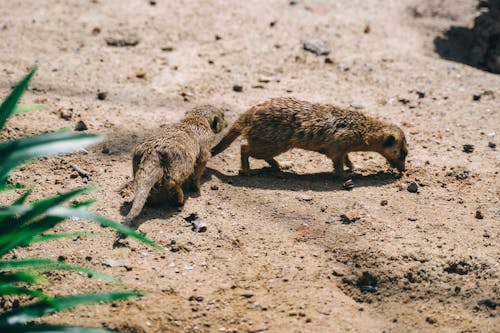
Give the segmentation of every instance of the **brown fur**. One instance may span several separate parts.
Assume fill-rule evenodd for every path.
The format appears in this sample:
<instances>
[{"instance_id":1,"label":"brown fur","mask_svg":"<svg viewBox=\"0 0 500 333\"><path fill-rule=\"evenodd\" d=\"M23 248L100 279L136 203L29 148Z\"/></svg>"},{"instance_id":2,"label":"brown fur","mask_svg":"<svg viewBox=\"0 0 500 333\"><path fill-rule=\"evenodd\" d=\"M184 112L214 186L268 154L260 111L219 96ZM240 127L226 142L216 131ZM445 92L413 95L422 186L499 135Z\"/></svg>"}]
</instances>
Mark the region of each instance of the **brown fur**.
<instances>
[{"instance_id":1,"label":"brown fur","mask_svg":"<svg viewBox=\"0 0 500 333\"><path fill-rule=\"evenodd\" d=\"M183 205L185 200L182 185L186 180L198 192L200 188L200 180L210 155L210 149L216 133L220 132L226 125L222 110L209 105L203 105L195 108L187 113L181 121L165 128L161 134L150 137L136 147L133 153L133 168L135 197L130 211L124 220L125 223L131 225L142 209L148 198L154 201L159 202L166 199L166 194L168 190L172 189L176 192L178 205Z\"/></svg>"},{"instance_id":2,"label":"brown fur","mask_svg":"<svg viewBox=\"0 0 500 333\"><path fill-rule=\"evenodd\" d=\"M376 120L357 111L345 110L331 105L311 103L290 98L274 98L251 108L240 116L221 140L212 150L212 157L225 150L240 134L247 139L247 144L241 146L241 168L244 173L250 172L248 157L266 160L272 168L279 169L279 165L274 157L293 148L300 148L321 153L329 157L333 162L335 175L345 177L344 164L352 171L353 166L347 154L356 151L372 151L377 152L384 156L392 167L397 168L400 172L404 170L407 151L405 135L399 127Z\"/></svg>"}]
</instances>

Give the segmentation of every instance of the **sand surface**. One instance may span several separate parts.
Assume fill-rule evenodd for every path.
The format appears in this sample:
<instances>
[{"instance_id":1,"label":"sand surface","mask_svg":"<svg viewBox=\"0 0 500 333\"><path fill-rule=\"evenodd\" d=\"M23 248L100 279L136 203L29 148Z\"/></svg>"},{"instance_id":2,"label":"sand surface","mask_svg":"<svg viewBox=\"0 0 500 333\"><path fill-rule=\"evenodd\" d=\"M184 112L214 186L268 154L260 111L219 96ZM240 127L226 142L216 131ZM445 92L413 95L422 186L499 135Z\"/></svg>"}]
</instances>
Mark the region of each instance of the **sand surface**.
<instances>
[{"instance_id":1,"label":"sand surface","mask_svg":"<svg viewBox=\"0 0 500 333\"><path fill-rule=\"evenodd\" d=\"M499 152L487 144L500 142L500 76L441 58L435 51L435 40L453 26L471 28L476 15L476 1L455 0L323 1L304 0L293 6L287 1L168 1L164 0L6 1L0 2L0 93L3 97L36 61L41 66L22 102L47 104L47 109L13 117L0 137L4 139L74 127L81 119L88 127L87 132L106 134L106 141L83 152L47 159L27 165L12 175L12 180L34 188L33 199L87 185L70 165L75 164L92 173L88 183L100 187L79 199L97 198L94 211L119 221L128 210L131 193L121 188L131 180L131 149L145 137L182 118L184 112L200 102L226 106L230 123L248 108L271 97L290 96L310 101L360 108L367 114L400 125L409 141L408 171L398 179L382 157L373 153L351 154L356 167L351 191L342 190L342 181L331 176L332 164L324 155L294 149L277 158L287 168L280 173L263 172L250 177L238 176L240 139L209 162L200 196L190 196L181 212L170 206L144 209L138 230L167 248L165 255L130 240L130 247L112 248L114 232L83 221L66 221L56 231L93 230L97 235L36 245L18 252L19 257L63 257L69 263L88 266L119 278L127 288L148 291L146 297L109 304L79 307L47 318L48 322L107 327L125 332L493 332L498 329L498 309L484 305L484 300L499 302ZM51 273L47 290L56 294L113 290L111 285L76 273ZM329 56L317 56L302 49L304 40L323 39L330 50ZM195 233L183 218L196 211L208 222L206 233ZM347 225L341 222L340 215L353 210L359 219ZM107 267L107 260L125 260L125 266ZM14 193L1 195L0 204L5 204L14 198ZM419 193L407 192L407 185L416 181ZM264 161L250 160L253 169L267 166ZM463 151L464 143L475 146L471 154ZM98 100L97 92L107 92L106 99ZM109 46L114 42L136 44L127 46ZM234 84L244 87L242 92L233 91ZM479 209L484 218L474 217Z\"/></svg>"}]
</instances>

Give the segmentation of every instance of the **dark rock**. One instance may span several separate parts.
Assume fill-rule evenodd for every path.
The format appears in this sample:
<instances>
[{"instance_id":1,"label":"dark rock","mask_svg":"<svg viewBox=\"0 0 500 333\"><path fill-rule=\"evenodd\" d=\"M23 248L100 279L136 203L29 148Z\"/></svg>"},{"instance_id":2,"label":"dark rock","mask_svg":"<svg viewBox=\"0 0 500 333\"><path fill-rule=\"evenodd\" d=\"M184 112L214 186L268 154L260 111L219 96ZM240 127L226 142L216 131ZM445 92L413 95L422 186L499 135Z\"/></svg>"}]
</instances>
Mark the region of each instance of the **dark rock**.
<instances>
[{"instance_id":1,"label":"dark rock","mask_svg":"<svg viewBox=\"0 0 500 333\"><path fill-rule=\"evenodd\" d=\"M340 220L342 223L343 224L350 224L355 222L359 220L361 218L360 214L361 215L359 211L355 210L350 210L345 213L340 215Z\"/></svg>"},{"instance_id":2,"label":"dark rock","mask_svg":"<svg viewBox=\"0 0 500 333\"><path fill-rule=\"evenodd\" d=\"M496 143L495 143L491 141L489 142L488 143L488 147L491 148L496 148Z\"/></svg>"},{"instance_id":3,"label":"dark rock","mask_svg":"<svg viewBox=\"0 0 500 333\"><path fill-rule=\"evenodd\" d=\"M475 218L478 219L483 219L484 217L483 213L479 210L476 210L475 214Z\"/></svg>"},{"instance_id":4,"label":"dark rock","mask_svg":"<svg viewBox=\"0 0 500 333\"><path fill-rule=\"evenodd\" d=\"M233 91L238 92L243 92L243 86L236 84L234 85L233 86Z\"/></svg>"},{"instance_id":5,"label":"dark rock","mask_svg":"<svg viewBox=\"0 0 500 333\"><path fill-rule=\"evenodd\" d=\"M207 231L206 222L199 214L195 212L184 218L184 220L191 223L192 225L192 230L199 233Z\"/></svg>"},{"instance_id":6,"label":"dark rock","mask_svg":"<svg viewBox=\"0 0 500 333\"><path fill-rule=\"evenodd\" d=\"M468 153L472 153L474 150L474 146L470 144L464 144L463 147L463 152Z\"/></svg>"},{"instance_id":7,"label":"dark rock","mask_svg":"<svg viewBox=\"0 0 500 333\"><path fill-rule=\"evenodd\" d=\"M361 277L359 277L356 283L357 287L363 292L368 292L372 293L377 291L378 278L374 275L366 271L362 273Z\"/></svg>"},{"instance_id":8,"label":"dark rock","mask_svg":"<svg viewBox=\"0 0 500 333\"><path fill-rule=\"evenodd\" d=\"M110 36L105 38L105 41L108 46L117 47L131 47L135 46L139 43L139 39L135 36L131 35L129 36Z\"/></svg>"},{"instance_id":9,"label":"dark rock","mask_svg":"<svg viewBox=\"0 0 500 333\"><path fill-rule=\"evenodd\" d=\"M426 319L426 323L427 322L432 325L437 323L437 320L436 319L431 317L427 317Z\"/></svg>"},{"instance_id":10,"label":"dark rock","mask_svg":"<svg viewBox=\"0 0 500 333\"><path fill-rule=\"evenodd\" d=\"M76 123L74 130L75 128L75 131L84 131L88 129L88 128L84 121L80 120Z\"/></svg>"},{"instance_id":11,"label":"dark rock","mask_svg":"<svg viewBox=\"0 0 500 333\"><path fill-rule=\"evenodd\" d=\"M215 191L219 189L218 185L214 184L212 185L211 186L211 190L214 190Z\"/></svg>"},{"instance_id":12,"label":"dark rock","mask_svg":"<svg viewBox=\"0 0 500 333\"><path fill-rule=\"evenodd\" d=\"M107 97L107 92L98 92L97 94L97 98L100 100L105 100Z\"/></svg>"},{"instance_id":13,"label":"dark rock","mask_svg":"<svg viewBox=\"0 0 500 333\"><path fill-rule=\"evenodd\" d=\"M478 305L482 305L494 310L495 310L498 304L497 302L491 299L483 299L478 302Z\"/></svg>"},{"instance_id":14,"label":"dark rock","mask_svg":"<svg viewBox=\"0 0 500 333\"><path fill-rule=\"evenodd\" d=\"M416 182L412 182L408 185L407 190L408 192L413 193L417 193L418 191L418 186Z\"/></svg>"},{"instance_id":15,"label":"dark rock","mask_svg":"<svg viewBox=\"0 0 500 333\"><path fill-rule=\"evenodd\" d=\"M473 97L473 101L479 101L481 97L481 94L474 94Z\"/></svg>"},{"instance_id":16,"label":"dark rock","mask_svg":"<svg viewBox=\"0 0 500 333\"><path fill-rule=\"evenodd\" d=\"M384 199L385 200L381 200L380 205L383 206L387 206L388 205L388 201Z\"/></svg>"},{"instance_id":17,"label":"dark rock","mask_svg":"<svg viewBox=\"0 0 500 333\"><path fill-rule=\"evenodd\" d=\"M342 186L343 188L343 189L348 191L353 189L354 188L354 184L352 180L353 179L349 179L345 181Z\"/></svg>"}]
</instances>

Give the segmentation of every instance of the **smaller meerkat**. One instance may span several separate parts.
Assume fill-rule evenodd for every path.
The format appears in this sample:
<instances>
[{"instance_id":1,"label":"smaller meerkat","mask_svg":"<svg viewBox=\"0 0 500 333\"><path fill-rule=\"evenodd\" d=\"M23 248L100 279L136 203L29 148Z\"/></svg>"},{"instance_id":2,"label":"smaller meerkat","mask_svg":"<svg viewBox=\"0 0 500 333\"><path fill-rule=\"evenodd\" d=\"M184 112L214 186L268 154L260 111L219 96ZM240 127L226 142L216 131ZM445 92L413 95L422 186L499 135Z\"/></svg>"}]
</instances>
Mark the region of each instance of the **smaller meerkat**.
<instances>
[{"instance_id":1,"label":"smaller meerkat","mask_svg":"<svg viewBox=\"0 0 500 333\"><path fill-rule=\"evenodd\" d=\"M130 211L123 221L129 225L133 225L133 221L140 213L148 198L158 202L167 198L167 192L172 189L176 192L178 205L183 205L185 201L182 185L187 181L192 188L199 192L200 188L200 181L210 155L210 148L213 144L215 134L220 132L226 125L223 110L210 105L202 105L188 111L183 119L179 122L163 129L162 133L151 137L147 139L136 147L133 153L133 170L134 180L133 184L135 196Z\"/></svg>"},{"instance_id":2,"label":"smaller meerkat","mask_svg":"<svg viewBox=\"0 0 500 333\"><path fill-rule=\"evenodd\" d=\"M385 123L356 111L342 109L331 105L312 103L291 98L274 98L257 105L240 115L222 139L211 151L213 157L226 149L235 139L241 135L247 140L247 144L241 145L241 170L244 174L250 172L249 157L264 159L273 169L280 169L279 163L273 158L293 148L300 148L321 153L330 158L333 162L335 176L345 177L344 164L352 172L353 165L348 156L349 152L364 151L371 151L379 153L386 158L391 166L396 168L401 172L405 170L405 162L407 154L407 145L404 133L398 126Z\"/></svg>"}]
</instances>

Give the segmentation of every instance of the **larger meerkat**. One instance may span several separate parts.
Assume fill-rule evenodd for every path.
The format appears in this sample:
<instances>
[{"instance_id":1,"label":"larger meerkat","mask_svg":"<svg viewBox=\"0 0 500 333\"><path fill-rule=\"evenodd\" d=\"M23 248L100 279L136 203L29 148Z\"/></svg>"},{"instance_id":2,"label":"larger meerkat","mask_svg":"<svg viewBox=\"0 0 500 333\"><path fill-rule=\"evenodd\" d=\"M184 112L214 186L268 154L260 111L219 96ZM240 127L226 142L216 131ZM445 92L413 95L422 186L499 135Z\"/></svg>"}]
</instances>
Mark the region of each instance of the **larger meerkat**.
<instances>
[{"instance_id":1,"label":"larger meerkat","mask_svg":"<svg viewBox=\"0 0 500 333\"><path fill-rule=\"evenodd\" d=\"M204 105L195 108L186 113L185 117L179 122L163 129L161 134L150 137L136 147L133 153L133 161L134 189L135 197L131 208L123 222L132 226L134 219L138 216L149 197L156 201L165 200L167 190L174 190L177 195L177 203L183 206L185 199L182 186L187 180L195 191L200 191L200 181L210 155L210 148L213 144L215 134L220 132L226 126L223 110L209 105Z\"/></svg>"},{"instance_id":2,"label":"larger meerkat","mask_svg":"<svg viewBox=\"0 0 500 333\"><path fill-rule=\"evenodd\" d=\"M300 148L321 153L329 157L333 162L335 176L345 177L344 164L352 171L353 166L348 156L349 152L364 151L373 151L379 153L385 157L391 166L397 168L401 173L405 168L405 161L407 154L407 144L403 131L395 125L385 123L367 116L360 112L342 109L328 104L319 104L302 101L292 98L274 98L253 107L241 115L218 144L212 148L212 156L217 155L228 147L240 135L247 139L247 144L241 145L241 168L244 173L250 172L249 157L265 160L272 168L279 169L279 165L274 157L293 148Z\"/></svg>"}]
</instances>

